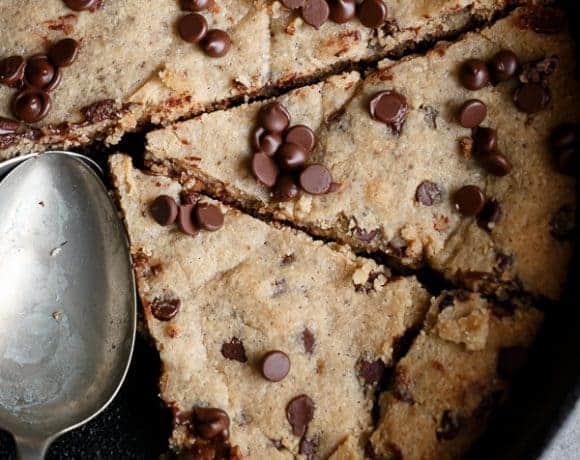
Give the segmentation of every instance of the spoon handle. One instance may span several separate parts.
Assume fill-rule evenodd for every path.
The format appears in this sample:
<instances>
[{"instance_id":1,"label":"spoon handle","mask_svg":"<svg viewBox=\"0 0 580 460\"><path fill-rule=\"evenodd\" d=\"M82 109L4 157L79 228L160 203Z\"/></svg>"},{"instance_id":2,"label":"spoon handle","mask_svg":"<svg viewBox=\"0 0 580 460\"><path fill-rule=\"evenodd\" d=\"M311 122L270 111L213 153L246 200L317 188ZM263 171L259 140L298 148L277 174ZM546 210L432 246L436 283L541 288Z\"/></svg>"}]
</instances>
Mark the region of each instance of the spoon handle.
<instances>
[{"instance_id":1,"label":"spoon handle","mask_svg":"<svg viewBox=\"0 0 580 460\"><path fill-rule=\"evenodd\" d=\"M17 456L17 460L43 460L45 456L48 447L50 443L48 440L35 440L19 438L15 439L16 444Z\"/></svg>"}]
</instances>

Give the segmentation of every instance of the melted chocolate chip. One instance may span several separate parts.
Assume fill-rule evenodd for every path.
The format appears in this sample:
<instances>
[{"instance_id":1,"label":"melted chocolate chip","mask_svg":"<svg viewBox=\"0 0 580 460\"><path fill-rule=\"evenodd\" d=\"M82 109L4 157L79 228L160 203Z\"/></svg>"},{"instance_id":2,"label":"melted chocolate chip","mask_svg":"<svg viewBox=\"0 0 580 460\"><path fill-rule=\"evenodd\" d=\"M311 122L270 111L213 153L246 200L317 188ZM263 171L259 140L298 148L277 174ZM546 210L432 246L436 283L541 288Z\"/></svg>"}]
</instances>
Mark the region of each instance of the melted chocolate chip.
<instances>
[{"instance_id":1,"label":"melted chocolate chip","mask_svg":"<svg viewBox=\"0 0 580 460\"><path fill-rule=\"evenodd\" d=\"M485 204L482 210L477 217L477 223L479 227L489 232L491 232L493 228L501 219L502 212L499 203L494 199L488 199Z\"/></svg>"},{"instance_id":2,"label":"melted chocolate chip","mask_svg":"<svg viewBox=\"0 0 580 460\"><path fill-rule=\"evenodd\" d=\"M195 407L192 411L192 421L194 429L197 435L206 440L210 440L219 436L225 439L229 438L229 434L230 420L228 414L223 410L215 408Z\"/></svg>"},{"instance_id":3,"label":"melted chocolate chip","mask_svg":"<svg viewBox=\"0 0 580 460\"><path fill-rule=\"evenodd\" d=\"M271 102L261 108L259 114L259 122L262 127L271 132L280 133L286 130L290 123L290 116L286 108L278 102Z\"/></svg>"},{"instance_id":4,"label":"melted chocolate chip","mask_svg":"<svg viewBox=\"0 0 580 460\"><path fill-rule=\"evenodd\" d=\"M41 90L33 89L26 89L16 94L12 102L11 108L14 116L19 120L29 123L34 123L44 118L47 114L51 105L51 99L48 93Z\"/></svg>"},{"instance_id":5,"label":"melted chocolate chip","mask_svg":"<svg viewBox=\"0 0 580 460\"><path fill-rule=\"evenodd\" d=\"M516 75L519 65L518 59L515 53L510 50L501 50L491 59L489 66L494 82L501 82L506 81L512 78Z\"/></svg>"},{"instance_id":6,"label":"melted chocolate chip","mask_svg":"<svg viewBox=\"0 0 580 460\"><path fill-rule=\"evenodd\" d=\"M483 122L487 115L487 106L481 101L477 99L472 99L465 102L461 107L459 111L459 121L462 127L467 128L474 128L478 126Z\"/></svg>"},{"instance_id":7,"label":"melted chocolate chip","mask_svg":"<svg viewBox=\"0 0 580 460\"><path fill-rule=\"evenodd\" d=\"M198 12L210 9L215 4L215 0L181 0L181 6L182 10L189 11Z\"/></svg>"},{"instance_id":8,"label":"melted chocolate chip","mask_svg":"<svg viewBox=\"0 0 580 460\"><path fill-rule=\"evenodd\" d=\"M341 24L345 23L352 19L356 16L356 0L330 0L329 4L330 10L330 14L329 16L332 21L336 23Z\"/></svg>"},{"instance_id":9,"label":"melted chocolate chip","mask_svg":"<svg viewBox=\"0 0 580 460\"><path fill-rule=\"evenodd\" d=\"M319 164L312 164L305 168L301 173L299 178L299 182L303 190L313 195L318 195L327 193L332 182L332 178L327 168Z\"/></svg>"},{"instance_id":10,"label":"melted chocolate chip","mask_svg":"<svg viewBox=\"0 0 580 460\"><path fill-rule=\"evenodd\" d=\"M442 192L441 187L437 184L433 182L429 181L424 181L416 188L415 198L418 202L425 206L431 206L439 204L442 200Z\"/></svg>"},{"instance_id":11,"label":"melted chocolate chip","mask_svg":"<svg viewBox=\"0 0 580 460\"><path fill-rule=\"evenodd\" d=\"M286 417L292 428L292 431L295 436L302 437L306 432L307 426L312 420L314 415L315 405L311 398L304 394L302 394L292 399L288 404L286 408Z\"/></svg>"},{"instance_id":12,"label":"melted chocolate chip","mask_svg":"<svg viewBox=\"0 0 580 460\"><path fill-rule=\"evenodd\" d=\"M309 154L303 146L291 143L284 143L278 150L276 157L279 167L285 171L295 171L303 168L309 158Z\"/></svg>"},{"instance_id":13,"label":"melted chocolate chip","mask_svg":"<svg viewBox=\"0 0 580 460\"><path fill-rule=\"evenodd\" d=\"M494 151L486 154L479 157L479 161L483 168L489 173L493 175L498 177L502 177L508 174L512 171L513 167L511 163L508 158L498 151Z\"/></svg>"},{"instance_id":14,"label":"melted chocolate chip","mask_svg":"<svg viewBox=\"0 0 580 460\"><path fill-rule=\"evenodd\" d=\"M84 118L87 123L97 123L114 118L117 112L116 105L114 99L108 99L99 101L89 105L81 109L81 112Z\"/></svg>"},{"instance_id":15,"label":"melted chocolate chip","mask_svg":"<svg viewBox=\"0 0 580 460\"><path fill-rule=\"evenodd\" d=\"M485 127L481 127L476 130L474 137L474 144L475 152L479 154L491 152L497 150L497 134L496 130L489 128Z\"/></svg>"},{"instance_id":16,"label":"melted chocolate chip","mask_svg":"<svg viewBox=\"0 0 580 460\"><path fill-rule=\"evenodd\" d=\"M219 207L208 203L201 203L196 206L194 211L195 221L198 227L211 232L219 230L224 225L224 217Z\"/></svg>"},{"instance_id":17,"label":"melted chocolate chip","mask_svg":"<svg viewBox=\"0 0 580 460\"><path fill-rule=\"evenodd\" d=\"M305 0L304 5L302 8L302 17L306 23L307 23L318 29L328 20L330 12L329 6L326 0Z\"/></svg>"},{"instance_id":18,"label":"melted chocolate chip","mask_svg":"<svg viewBox=\"0 0 580 460\"><path fill-rule=\"evenodd\" d=\"M467 185L456 191L453 197L454 207L460 213L465 216L475 216L479 214L483 208L486 200L483 192L478 186L472 185Z\"/></svg>"},{"instance_id":19,"label":"melted chocolate chip","mask_svg":"<svg viewBox=\"0 0 580 460\"><path fill-rule=\"evenodd\" d=\"M177 204L172 197L165 195L161 195L154 200L150 205L149 210L153 218L159 225L166 226L173 224L176 221L179 209Z\"/></svg>"},{"instance_id":20,"label":"melted chocolate chip","mask_svg":"<svg viewBox=\"0 0 580 460\"><path fill-rule=\"evenodd\" d=\"M360 377L364 380L366 384L373 385L380 382L385 374L386 368L385 363L379 359L372 362L361 360L359 364L359 373Z\"/></svg>"},{"instance_id":21,"label":"melted chocolate chip","mask_svg":"<svg viewBox=\"0 0 580 460\"><path fill-rule=\"evenodd\" d=\"M23 79L26 62L22 56L11 56L0 60L0 83L11 87L15 87L19 86Z\"/></svg>"},{"instance_id":22,"label":"melted chocolate chip","mask_svg":"<svg viewBox=\"0 0 580 460\"><path fill-rule=\"evenodd\" d=\"M315 338L312 332L307 328L305 328L302 334L302 339L304 347L306 353L311 354L313 353L315 346Z\"/></svg>"},{"instance_id":23,"label":"melted chocolate chip","mask_svg":"<svg viewBox=\"0 0 580 460\"><path fill-rule=\"evenodd\" d=\"M178 21L177 26L181 38L187 42L192 43L199 43L206 37L208 30L208 25L205 17L197 13L193 13L182 16Z\"/></svg>"},{"instance_id":24,"label":"melted chocolate chip","mask_svg":"<svg viewBox=\"0 0 580 460\"><path fill-rule=\"evenodd\" d=\"M377 28L381 26L385 23L388 13L387 7L382 0L363 0L358 9L358 18L365 27L373 28Z\"/></svg>"},{"instance_id":25,"label":"melted chocolate chip","mask_svg":"<svg viewBox=\"0 0 580 460\"><path fill-rule=\"evenodd\" d=\"M289 129L285 135L285 142L295 144L300 146L304 148L306 152L310 152L313 148L315 144L315 135L313 131L308 126L302 125L295 125Z\"/></svg>"},{"instance_id":26,"label":"melted chocolate chip","mask_svg":"<svg viewBox=\"0 0 580 460\"><path fill-rule=\"evenodd\" d=\"M267 353L264 357L261 364L261 373L264 378L272 382L278 382L284 379L288 374L291 366L289 357L282 351L275 350Z\"/></svg>"},{"instance_id":27,"label":"melted chocolate chip","mask_svg":"<svg viewBox=\"0 0 580 460\"><path fill-rule=\"evenodd\" d=\"M277 195L278 199L282 201L289 201L294 200L298 198L300 194L300 190L294 178L290 175L281 175L276 183L276 187Z\"/></svg>"},{"instance_id":28,"label":"melted chocolate chip","mask_svg":"<svg viewBox=\"0 0 580 460\"><path fill-rule=\"evenodd\" d=\"M486 62L476 59L470 59L463 64L460 70L460 80L464 87L470 90L478 90L483 88L489 84L490 80L490 75Z\"/></svg>"},{"instance_id":29,"label":"melted chocolate chip","mask_svg":"<svg viewBox=\"0 0 580 460\"><path fill-rule=\"evenodd\" d=\"M274 155L282 143L282 136L278 133L274 133L266 131L263 127L259 126L254 130L252 138L252 146L255 152L262 152L269 156L274 156Z\"/></svg>"},{"instance_id":30,"label":"melted chocolate chip","mask_svg":"<svg viewBox=\"0 0 580 460\"><path fill-rule=\"evenodd\" d=\"M460 417L454 414L451 411L447 410L443 412L436 434L436 436L439 441L446 440L451 440L455 439L458 435L460 431L462 424Z\"/></svg>"},{"instance_id":31,"label":"melted chocolate chip","mask_svg":"<svg viewBox=\"0 0 580 460\"><path fill-rule=\"evenodd\" d=\"M534 114L546 108L551 100L551 94L548 88L541 84L537 83L525 83L515 90L513 98L516 106L520 111L529 114Z\"/></svg>"},{"instance_id":32,"label":"melted chocolate chip","mask_svg":"<svg viewBox=\"0 0 580 460\"><path fill-rule=\"evenodd\" d=\"M161 297L156 297L151 304L150 308L153 316L157 319L161 321L168 321L175 317L179 310L181 306L181 301L179 298Z\"/></svg>"},{"instance_id":33,"label":"melted chocolate chip","mask_svg":"<svg viewBox=\"0 0 580 460\"><path fill-rule=\"evenodd\" d=\"M195 224L193 220L193 212L194 204L184 204L179 206L177 219L177 223L180 230L184 233L191 236L195 236L199 231Z\"/></svg>"},{"instance_id":34,"label":"melted chocolate chip","mask_svg":"<svg viewBox=\"0 0 580 460\"><path fill-rule=\"evenodd\" d=\"M259 152L253 155L251 163L251 169L256 179L267 187L273 187L276 183L279 174L279 170L274 160L264 153Z\"/></svg>"},{"instance_id":35,"label":"melted chocolate chip","mask_svg":"<svg viewBox=\"0 0 580 460\"><path fill-rule=\"evenodd\" d=\"M390 90L381 92L374 96L369 105L370 114L374 118L386 124L392 128L395 133L399 133L408 112L408 105L405 97L394 91Z\"/></svg>"},{"instance_id":36,"label":"melted chocolate chip","mask_svg":"<svg viewBox=\"0 0 580 460\"><path fill-rule=\"evenodd\" d=\"M574 236L576 228L575 217L575 208L571 205L564 205L556 212L550 221L550 234L556 239L560 241L572 240Z\"/></svg>"},{"instance_id":37,"label":"melted chocolate chip","mask_svg":"<svg viewBox=\"0 0 580 460\"><path fill-rule=\"evenodd\" d=\"M225 56L229 51L231 49L232 43L231 39L227 32L217 29L212 29L207 32L202 43L202 47L208 56L216 58Z\"/></svg>"},{"instance_id":38,"label":"melted chocolate chip","mask_svg":"<svg viewBox=\"0 0 580 460\"><path fill-rule=\"evenodd\" d=\"M234 360L243 363L247 362L247 358L244 346L241 340L234 336L229 342L224 342L221 348L221 352L224 357L230 360Z\"/></svg>"},{"instance_id":39,"label":"melted chocolate chip","mask_svg":"<svg viewBox=\"0 0 580 460\"><path fill-rule=\"evenodd\" d=\"M69 66L76 60L80 44L75 40L71 38L65 38L51 45L48 55L52 63L59 67L64 67Z\"/></svg>"}]
</instances>

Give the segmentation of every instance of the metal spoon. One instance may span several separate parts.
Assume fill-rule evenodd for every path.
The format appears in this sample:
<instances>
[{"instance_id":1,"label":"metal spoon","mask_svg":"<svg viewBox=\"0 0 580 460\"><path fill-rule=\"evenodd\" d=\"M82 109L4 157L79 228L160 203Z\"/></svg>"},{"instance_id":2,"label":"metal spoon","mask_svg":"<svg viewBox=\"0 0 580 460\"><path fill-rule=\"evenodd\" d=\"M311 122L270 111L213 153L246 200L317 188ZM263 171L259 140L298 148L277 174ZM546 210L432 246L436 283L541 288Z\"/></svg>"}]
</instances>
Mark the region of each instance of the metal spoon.
<instances>
[{"instance_id":1,"label":"metal spoon","mask_svg":"<svg viewBox=\"0 0 580 460\"><path fill-rule=\"evenodd\" d=\"M64 152L50 152L0 165L0 175L13 168L0 184L0 425L14 435L19 455L22 460L42 459L49 444L59 435L83 424L103 410L115 396L127 372L134 344L136 328L136 295L126 236L113 204L99 176L77 155Z\"/></svg>"}]
</instances>

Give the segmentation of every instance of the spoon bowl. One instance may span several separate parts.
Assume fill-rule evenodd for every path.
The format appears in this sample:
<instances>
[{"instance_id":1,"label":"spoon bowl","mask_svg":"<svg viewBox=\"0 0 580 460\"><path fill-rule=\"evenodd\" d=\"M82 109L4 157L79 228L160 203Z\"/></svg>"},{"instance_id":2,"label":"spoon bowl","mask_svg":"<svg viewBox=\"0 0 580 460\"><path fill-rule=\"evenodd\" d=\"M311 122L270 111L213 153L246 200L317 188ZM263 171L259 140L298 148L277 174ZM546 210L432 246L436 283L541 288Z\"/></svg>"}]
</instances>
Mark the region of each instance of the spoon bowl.
<instances>
[{"instance_id":1,"label":"spoon bowl","mask_svg":"<svg viewBox=\"0 0 580 460\"><path fill-rule=\"evenodd\" d=\"M6 167L13 168L0 183L0 379L0 426L14 434L20 457L24 459L43 458L46 448L57 436L86 422L106 407L116 394L126 374L131 358L136 332L136 294L126 235L113 203L98 175L77 155L60 152L49 152Z\"/></svg>"}]
</instances>

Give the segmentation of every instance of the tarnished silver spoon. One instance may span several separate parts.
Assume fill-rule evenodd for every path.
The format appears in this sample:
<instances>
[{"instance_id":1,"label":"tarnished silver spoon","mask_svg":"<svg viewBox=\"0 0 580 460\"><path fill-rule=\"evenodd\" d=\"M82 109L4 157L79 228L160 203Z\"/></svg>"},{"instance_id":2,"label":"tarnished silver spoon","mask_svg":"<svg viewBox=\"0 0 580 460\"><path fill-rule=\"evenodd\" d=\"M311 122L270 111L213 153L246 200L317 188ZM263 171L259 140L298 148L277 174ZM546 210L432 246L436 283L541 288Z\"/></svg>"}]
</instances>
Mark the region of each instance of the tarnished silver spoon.
<instances>
[{"instance_id":1,"label":"tarnished silver spoon","mask_svg":"<svg viewBox=\"0 0 580 460\"><path fill-rule=\"evenodd\" d=\"M65 152L50 152L0 164L0 176L12 169L0 182L0 426L14 435L19 456L22 460L42 459L49 444L59 435L83 424L102 411L115 396L127 372L134 344L136 328L136 294L126 235L111 199L97 173L78 155Z\"/></svg>"}]
</instances>

